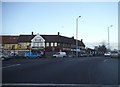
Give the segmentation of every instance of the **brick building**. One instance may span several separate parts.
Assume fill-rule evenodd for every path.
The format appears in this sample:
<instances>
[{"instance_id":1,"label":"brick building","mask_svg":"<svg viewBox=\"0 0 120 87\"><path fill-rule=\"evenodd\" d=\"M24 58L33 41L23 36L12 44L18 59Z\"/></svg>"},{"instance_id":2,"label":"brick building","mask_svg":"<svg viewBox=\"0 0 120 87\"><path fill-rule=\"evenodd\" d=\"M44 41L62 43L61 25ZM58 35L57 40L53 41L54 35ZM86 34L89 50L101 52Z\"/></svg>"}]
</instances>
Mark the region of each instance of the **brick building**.
<instances>
[{"instance_id":1,"label":"brick building","mask_svg":"<svg viewBox=\"0 0 120 87\"><path fill-rule=\"evenodd\" d=\"M19 51L36 50L45 51L46 53L47 55L47 53L52 54L56 52L63 51L67 52L67 54L72 54L70 53L74 54L76 50L76 39L73 38L75 37L68 37L60 35L59 31L58 34L54 35L38 35L40 34L35 35L34 36L33 31L31 35L27 35L11 36L0 36L2 39L2 43L1 41L3 48L3 49L8 50L14 50ZM84 50L85 49L85 45L82 40L78 40L78 47L80 50Z\"/></svg>"}]
</instances>

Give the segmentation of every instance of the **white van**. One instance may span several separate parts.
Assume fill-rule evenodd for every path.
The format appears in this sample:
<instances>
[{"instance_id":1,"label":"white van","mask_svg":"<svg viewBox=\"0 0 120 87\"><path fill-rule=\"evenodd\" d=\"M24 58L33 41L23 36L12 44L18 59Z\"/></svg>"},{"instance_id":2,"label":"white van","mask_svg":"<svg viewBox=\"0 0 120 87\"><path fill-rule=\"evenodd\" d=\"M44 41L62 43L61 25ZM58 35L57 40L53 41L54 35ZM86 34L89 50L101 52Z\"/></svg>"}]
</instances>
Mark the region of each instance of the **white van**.
<instances>
[{"instance_id":1,"label":"white van","mask_svg":"<svg viewBox=\"0 0 120 87\"><path fill-rule=\"evenodd\" d=\"M57 52L57 53L52 56L55 57L66 57L66 55L67 57L66 52Z\"/></svg>"}]
</instances>

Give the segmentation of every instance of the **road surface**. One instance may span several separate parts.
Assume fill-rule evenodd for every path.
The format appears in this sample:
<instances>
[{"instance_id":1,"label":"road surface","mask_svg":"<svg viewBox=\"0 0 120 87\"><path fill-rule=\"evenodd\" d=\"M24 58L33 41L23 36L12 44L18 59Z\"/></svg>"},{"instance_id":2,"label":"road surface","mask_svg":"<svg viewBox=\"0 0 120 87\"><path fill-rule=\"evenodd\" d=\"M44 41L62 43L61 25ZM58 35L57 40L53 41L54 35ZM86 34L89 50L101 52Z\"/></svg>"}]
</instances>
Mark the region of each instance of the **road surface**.
<instances>
[{"instance_id":1,"label":"road surface","mask_svg":"<svg viewBox=\"0 0 120 87\"><path fill-rule=\"evenodd\" d=\"M2 76L3 84L10 83L22 83L47 84L94 84L113 85L118 85L119 83L118 76L118 59L106 57L82 57L80 58L49 58L31 59L12 59L7 61L3 61L2 70Z\"/></svg>"}]
</instances>

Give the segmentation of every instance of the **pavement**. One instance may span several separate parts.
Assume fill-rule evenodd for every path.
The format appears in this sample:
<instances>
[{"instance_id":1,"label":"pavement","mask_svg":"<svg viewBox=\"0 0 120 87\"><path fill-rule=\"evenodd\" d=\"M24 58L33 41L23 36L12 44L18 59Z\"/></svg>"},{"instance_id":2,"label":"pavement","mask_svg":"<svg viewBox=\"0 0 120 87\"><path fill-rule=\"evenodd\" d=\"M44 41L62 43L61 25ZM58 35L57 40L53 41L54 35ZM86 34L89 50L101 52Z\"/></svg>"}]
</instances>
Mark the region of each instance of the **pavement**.
<instances>
[{"instance_id":1,"label":"pavement","mask_svg":"<svg viewBox=\"0 0 120 87\"><path fill-rule=\"evenodd\" d=\"M2 80L3 84L19 83L24 84L22 83L37 84L86 84L111 85L116 85L120 84L118 70L119 60L115 58L103 57L82 57L80 58L48 58L30 59L12 59L7 61L3 61L2 64Z\"/></svg>"}]
</instances>

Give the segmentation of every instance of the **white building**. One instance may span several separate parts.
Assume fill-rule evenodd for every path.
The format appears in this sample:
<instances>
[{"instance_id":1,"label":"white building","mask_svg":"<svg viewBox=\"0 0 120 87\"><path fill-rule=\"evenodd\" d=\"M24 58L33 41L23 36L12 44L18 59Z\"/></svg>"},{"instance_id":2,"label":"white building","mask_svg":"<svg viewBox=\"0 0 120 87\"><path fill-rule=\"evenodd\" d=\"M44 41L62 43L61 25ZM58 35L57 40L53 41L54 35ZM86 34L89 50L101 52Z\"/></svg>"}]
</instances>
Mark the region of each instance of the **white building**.
<instances>
[{"instance_id":1,"label":"white building","mask_svg":"<svg viewBox=\"0 0 120 87\"><path fill-rule=\"evenodd\" d=\"M34 49L44 49L45 47L45 39L40 36L40 34L37 34L31 41L31 48Z\"/></svg>"}]
</instances>

